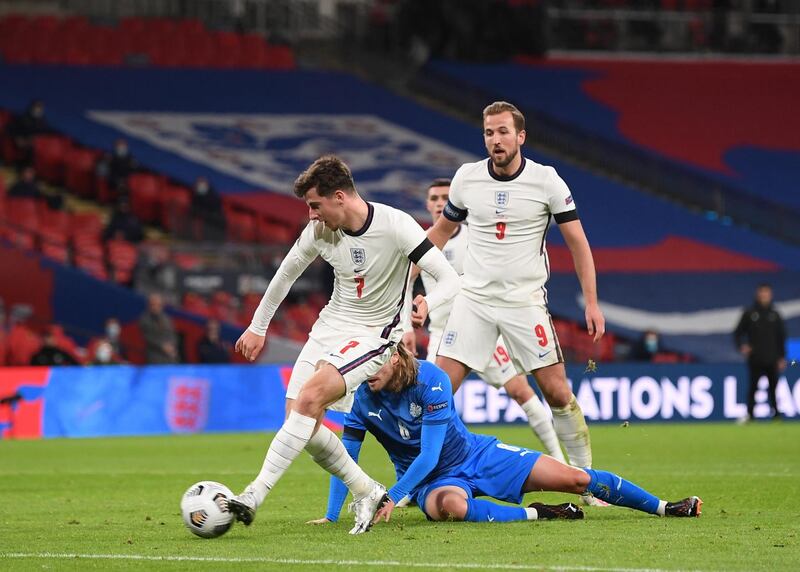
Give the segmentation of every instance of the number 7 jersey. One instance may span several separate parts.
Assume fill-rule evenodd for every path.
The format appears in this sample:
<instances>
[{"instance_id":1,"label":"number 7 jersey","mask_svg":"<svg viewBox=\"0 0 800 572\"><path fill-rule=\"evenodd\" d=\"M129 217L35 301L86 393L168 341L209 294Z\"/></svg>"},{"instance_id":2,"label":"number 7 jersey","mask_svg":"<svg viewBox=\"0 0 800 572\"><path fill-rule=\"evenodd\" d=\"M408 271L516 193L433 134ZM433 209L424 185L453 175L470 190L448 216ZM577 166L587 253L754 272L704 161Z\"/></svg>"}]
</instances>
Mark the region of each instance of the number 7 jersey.
<instances>
[{"instance_id":1,"label":"number 7 jersey","mask_svg":"<svg viewBox=\"0 0 800 572\"><path fill-rule=\"evenodd\" d=\"M318 255L333 267L335 279L331 299L320 314L320 318L340 329L351 326L363 331L385 338L400 324L404 312L410 311L404 304L410 264L419 260L431 246L423 230L411 216L399 210L377 203L368 203L368 217L362 228L352 232L341 229L333 231L320 222L311 221L303 231L289 255L294 255L307 265Z\"/></svg>"},{"instance_id":2,"label":"number 7 jersey","mask_svg":"<svg viewBox=\"0 0 800 572\"><path fill-rule=\"evenodd\" d=\"M511 176L501 176L495 173L489 159L462 165L455 174L450 187L449 201L442 214L452 221L467 221L467 246L462 279L462 293L470 299L493 306L516 307L546 303L545 283L549 277L549 264L545 242L552 214L559 224L577 219L577 211L569 189L553 168L523 158L519 170Z\"/></svg>"}]
</instances>

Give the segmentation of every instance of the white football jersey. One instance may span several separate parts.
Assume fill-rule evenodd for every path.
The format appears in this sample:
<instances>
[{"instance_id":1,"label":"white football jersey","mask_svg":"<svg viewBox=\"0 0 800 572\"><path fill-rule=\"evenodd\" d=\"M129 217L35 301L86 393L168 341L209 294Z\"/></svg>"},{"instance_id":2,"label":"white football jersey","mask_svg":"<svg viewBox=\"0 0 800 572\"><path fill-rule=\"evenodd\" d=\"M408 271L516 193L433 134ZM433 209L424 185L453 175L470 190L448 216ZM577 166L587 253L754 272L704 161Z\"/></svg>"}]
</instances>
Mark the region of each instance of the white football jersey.
<instances>
[{"instance_id":1,"label":"white football jersey","mask_svg":"<svg viewBox=\"0 0 800 572\"><path fill-rule=\"evenodd\" d=\"M463 268L464 260L467 248L467 230L466 225L461 224L456 232L448 241L442 250L445 257L459 275L463 274ZM453 300L449 302L431 310L429 314L429 330L432 335L442 331L445 325L451 309ZM434 287L436 283L435 279L428 273L423 271L420 275L426 292L430 292Z\"/></svg>"},{"instance_id":2,"label":"white football jersey","mask_svg":"<svg viewBox=\"0 0 800 572\"><path fill-rule=\"evenodd\" d=\"M404 312L410 311L405 304L410 264L419 260L426 241L426 233L411 216L394 208L378 203L368 203L369 213L364 226L357 231L331 230L320 221L311 221L302 232L293 250L303 263L308 264L318 255L333 267L335 279L333 292L330 300L320 313L320 319L341 329L341 324L352 325L359 331L366 330L386 338L400 323Z\"/></svg>"},{"instance_id":3,"label":"white football jersey","mask_svg":"<svg viewBox=\"0 0 800 572\"><path fill-rule=\"evenodd\" d=\"M467 250L464 262L461 292L466 296L479 302L497 306L515 307L546 303L545 283L550 275L545 241L552 214L558 224L577 219L577 210L569 189L553 168L523 158L521 168L512 176L499 176L493 170L489 159L462 165L455 174L450 187L449 202L443 213L450 220L467 222Z\"/></svg>"}]
</instances>

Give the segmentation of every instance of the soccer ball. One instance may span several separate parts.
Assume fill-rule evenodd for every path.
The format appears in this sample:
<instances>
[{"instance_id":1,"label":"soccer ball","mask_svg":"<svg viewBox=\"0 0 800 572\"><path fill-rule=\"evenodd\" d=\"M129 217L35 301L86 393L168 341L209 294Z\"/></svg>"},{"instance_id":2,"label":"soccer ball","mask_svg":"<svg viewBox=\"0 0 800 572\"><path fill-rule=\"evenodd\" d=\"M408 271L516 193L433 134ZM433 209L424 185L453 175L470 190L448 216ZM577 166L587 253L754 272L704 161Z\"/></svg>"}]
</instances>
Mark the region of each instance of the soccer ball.
<instances>
[{"instance_id":1,"label":"soccer ball","mask_svg":"<svg viewBox=\"0 0 800 572\"><path fill-rule=\"evenodd\" d=\"M235 517L228 511L227 500L234 496L231 490L221 483L210 481L201 481L191 486L184 494L181 501L181 510L183 519L186 526L195 535L205 538L214 538L222 535L229 530L233 523Z\"/></svg>"}]
</instances>

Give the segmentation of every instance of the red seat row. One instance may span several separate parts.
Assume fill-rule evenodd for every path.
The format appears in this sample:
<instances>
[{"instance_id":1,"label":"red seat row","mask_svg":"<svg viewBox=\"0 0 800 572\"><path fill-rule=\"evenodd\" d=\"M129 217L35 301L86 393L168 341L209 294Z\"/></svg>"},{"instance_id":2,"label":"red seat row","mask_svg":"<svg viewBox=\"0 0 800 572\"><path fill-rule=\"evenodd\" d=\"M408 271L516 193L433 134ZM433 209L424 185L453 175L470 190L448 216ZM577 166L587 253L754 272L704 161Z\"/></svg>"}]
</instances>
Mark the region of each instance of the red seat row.
<instances>
[{"instance_id":1,"label":"red seat row","mask_svg":"<svg viewBox=\"0 0 800 572\"><path fill-rule=\"evenodd\" d=\"M271 45L260 35L208 30L198 20L184 20L132 18L123 19L118 27L96 26L83 17L60 18L53 16L41 16L30 18L18 15L10 15L0 19L0 52L6 62L16 64L85 65L120 66L127 62L137 65L147 64L164 67L291 69L295 64L292 50L284 46Z\"/></svg>"}]
</instances>

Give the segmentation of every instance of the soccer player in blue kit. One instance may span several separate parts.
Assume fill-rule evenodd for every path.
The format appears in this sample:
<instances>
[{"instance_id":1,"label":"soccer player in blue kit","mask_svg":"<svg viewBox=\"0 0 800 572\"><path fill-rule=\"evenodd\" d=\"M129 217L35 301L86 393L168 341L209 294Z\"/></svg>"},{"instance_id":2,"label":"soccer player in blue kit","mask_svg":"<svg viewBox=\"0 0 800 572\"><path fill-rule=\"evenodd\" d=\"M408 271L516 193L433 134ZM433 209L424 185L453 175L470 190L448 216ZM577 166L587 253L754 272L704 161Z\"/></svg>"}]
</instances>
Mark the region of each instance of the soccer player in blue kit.
<instances>
[{"instance_id":1,"label":"soccer player in blue kit","mask_svg":"<svg viewBox=\"0 0 800 572\"><path fill-rule=\"evenodd\" d=\"M666 502L612 472L573 467L537 451L505 444L492 436L469 433L454 409L450 380L445 372L430 362L418 362L400 345L396 350L383 367L358 388L352 410L346 415L343 441L348 452L357 460L367 430L384 446L396 469L398 480L388 491L374 521L389 520L396 503L409 494L430 520L460 520L478 522L496 522L561 518L568 519L583 519L583 511L571 502L553 506L535 502L527 507L501 505L474 497L485 496L519 504L526 492L547 491L580 494L588 491L608 503L662 516L700 517L702 502L696 495L676 502ZM327 516L313 523L336 522L348 489L341 481L332 476Z\"/></svg>"}]
</instances>

